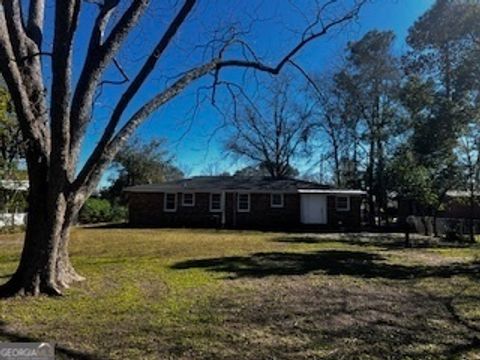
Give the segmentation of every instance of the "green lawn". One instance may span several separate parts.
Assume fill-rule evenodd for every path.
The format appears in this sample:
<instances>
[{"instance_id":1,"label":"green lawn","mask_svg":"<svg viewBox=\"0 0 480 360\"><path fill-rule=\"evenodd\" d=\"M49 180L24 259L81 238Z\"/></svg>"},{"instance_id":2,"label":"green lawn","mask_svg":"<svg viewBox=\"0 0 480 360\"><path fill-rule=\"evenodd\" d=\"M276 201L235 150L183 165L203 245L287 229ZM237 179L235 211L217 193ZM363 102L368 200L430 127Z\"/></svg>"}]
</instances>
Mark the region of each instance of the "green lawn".
<instances>
[{"instance_id":1,"label":"green lawn","mask_svg":"<svg viewBox=\"0 0 480 360\"><path fill-rule=\"evenodd\" d=\"M89 280L71 289L61 298L12 299L0 301L0 341L53 341L59 345L60 358L65 359L374 359L480 359L480 246L461 247L420 243L413 249L402 249L402 237L381 235L314 235L229 231L181 230L76 229L73 234L72 253L75 266ZM15 268L21 246L21 235L0 235L0 282L5 281Z\"/></svg>"}]
</instances>

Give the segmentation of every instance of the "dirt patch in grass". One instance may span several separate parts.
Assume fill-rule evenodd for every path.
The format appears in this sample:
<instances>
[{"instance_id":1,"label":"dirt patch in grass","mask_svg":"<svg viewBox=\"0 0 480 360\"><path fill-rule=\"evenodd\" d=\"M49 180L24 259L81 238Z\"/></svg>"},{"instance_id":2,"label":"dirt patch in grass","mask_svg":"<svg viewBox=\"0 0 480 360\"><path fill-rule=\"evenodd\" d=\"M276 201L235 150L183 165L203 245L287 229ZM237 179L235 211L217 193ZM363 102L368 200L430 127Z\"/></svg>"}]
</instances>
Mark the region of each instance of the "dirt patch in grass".
<instances>
[{"instance_id":1,"label":"dirt patch in grass","mask_svg":"<svg viewBox=\"0 0 480 360\"><path fill-rule=\"evenodd\" d=\"M458 320L449 307L452 299L413 288L409 282L387 283L383 281L356 281L348 277L331 280L310 275L305 277L294 277L286 279L275 277L259 280L240 280L215 303L222 315L223 323L216 333L223 341L201 358L233 358L232 353L242 354L243 359L355 359L359 358L392 359L445 359L470 352L480 357L477 344L479 334Z\"/></svg>"}]
</instances>

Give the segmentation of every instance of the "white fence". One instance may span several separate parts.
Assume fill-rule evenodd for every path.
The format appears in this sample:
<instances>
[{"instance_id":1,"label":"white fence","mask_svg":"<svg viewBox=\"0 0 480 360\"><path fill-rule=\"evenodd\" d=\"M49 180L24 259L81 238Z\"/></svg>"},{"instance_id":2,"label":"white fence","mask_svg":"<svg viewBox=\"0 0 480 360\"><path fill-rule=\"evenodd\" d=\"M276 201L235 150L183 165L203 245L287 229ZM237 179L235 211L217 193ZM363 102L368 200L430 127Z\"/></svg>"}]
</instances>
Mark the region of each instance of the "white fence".
<instances>
[{"instance_id":1,"label":"white fence","mask_svg":"<svg viewBox=\"0 0 480 360\"><path fill-rule=\"evenodd\" d=\"M27 213L0 213L0 228L2 228L6 226L25 225L27 217Z\"/></svg>"}]
</instances>

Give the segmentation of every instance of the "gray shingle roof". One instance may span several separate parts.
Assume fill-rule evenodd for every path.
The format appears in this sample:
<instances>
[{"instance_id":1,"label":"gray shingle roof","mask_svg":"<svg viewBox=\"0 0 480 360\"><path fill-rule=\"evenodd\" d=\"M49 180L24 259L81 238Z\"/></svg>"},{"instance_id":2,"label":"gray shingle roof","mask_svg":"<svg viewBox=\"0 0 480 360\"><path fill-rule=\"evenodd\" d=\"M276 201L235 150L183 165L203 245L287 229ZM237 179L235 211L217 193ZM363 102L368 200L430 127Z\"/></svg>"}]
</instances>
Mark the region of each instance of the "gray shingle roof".
<instances>
[{"instance_id":1,"label":"gray shingle roof","mask_svg":"<svg viewBox=\"0 0 480 360\"><path fill-rule=\"evenodd\" d=\"M165 192L174 191L178 192L187 191L207 192L214 191L243 191L266 192L276 191L289 192L296 192L300 189L324 190L331 189L331 186L295 179L273 179L266 177L250 177L228 176L199 176L191 178L157 184L142 185L130 187L125 189L126 192Z\"/></svg>"}]
</instances>

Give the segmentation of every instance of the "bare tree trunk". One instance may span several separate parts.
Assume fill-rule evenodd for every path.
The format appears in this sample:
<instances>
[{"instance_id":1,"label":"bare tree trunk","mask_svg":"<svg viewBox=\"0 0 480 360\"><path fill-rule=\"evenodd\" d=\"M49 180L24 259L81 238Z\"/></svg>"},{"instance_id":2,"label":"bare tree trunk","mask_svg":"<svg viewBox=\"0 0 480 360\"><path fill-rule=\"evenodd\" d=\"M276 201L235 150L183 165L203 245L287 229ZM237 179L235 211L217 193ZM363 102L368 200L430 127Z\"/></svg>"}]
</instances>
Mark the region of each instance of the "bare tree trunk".
<instances>
[{"instance_id":1,"label":"bare tree trunk","mask_svg":"<svg viewBox=\"0 0 480 360\"><path fill-rule=\"evenodd\" d=\"M470 188L470 202L469 227L469 238L470 242L474 243L475 241L474 221L475 201L475 192L474 185L473 181L471 181Z\"/></svg>"},{"instance_id":2,"label":"bare tree trunk","mask_svg":"<svg viewBox=\"0 0 480 360\"><path fill-rule=\"evenodd\" d=\"M85 278L77 273L71 262L69 254L70 230L78 213L79 206L69 204L65 216L65 220L63 225L59 242L58 253L56 263L56 273L57 283L63 288L68 288L71 283L85 280Z\"/></svg>"},{"instance_id":3,"label":"bare tree trunk","mask_svg":"<svg viewBox=\"0 0 480 360\"><path fill-rule=\"evenodd\" d=\"M335 169L336 185L339 187L343 186L340 166L339 151L339 147L337 142L334 136L332 136L332 141L334 153L334 163Z\"/></svg>"},{"instance_id":4,"label":"bare tree trunk","mask_svg":"<svg viewBox=\"0 0 480 360\"><path fill-rule=\"evenodd\" d=\"M385 180L385 156L384 152L383 143L381 139L377 139L377 153L378 163L376 171L376 176L377 190L376 192L378 197L376 200L378 206L383 212L379 210L380 224L382 225L382 216L386 226L389 226L388 209L388 205L386 189Z\"/></svg>"},{"instance_id":5,"label":"bare tree trunk","mask_svg":"<svg viewBox=\"0 0 480 360\"><path fill-rule=\"evenodd\" d=\"M406 248L410 248L411 247L410 232L410 227L408 223L405 229L405 238L404 245Z\"/></svg>"},{"instance_id":6,"label":"bare tree trunk","mask_svg":"<svg viewBox=\"0 0 480 360\"><path fill-rule=\"evenodd\" d=\"M439 237L438 232L437 222L438 216L438 209L436 209L433 214L433 233L434 237Z\"/></svg>"},{"instance_id":7,"label":"bare tree trunk","mask_svg":"<svg viewBox=\"0 0 480 360\"><path fill-rule=\"evenodd\" d=\"M424 235L426 236L430 236L430 229L428 217L424 214L423 213L421 220L422 218L422 223L424 227Z\"/></svg>"},{"instance_id":8,"label":"bare tree trunk","mask_svg":"<svg viewBox=\"0 0 480 360\"><path fill-rule=\"evenodd\" d=\"M31 179L28 200L29 204L28 217L23 250L17 270L8 282L0 286L0 297L6 297L18 295L38 295L42 293L50 295L61 295L61 291L74 281L84 279L76 273L69 259L68 251L69 233L73 218L75 208L68 206L63 194L55 194L45 192L46 185L46 167L43 163L37 164L31 161L29 171ZM52 206L56 207L55 211L51 211Z\"/></svg>"},{"instance_id":9,"label":"bare tree trunk","mask_svg":"<svg viewBox=\"0 0 480 360\"><path fill-rule=\"evenodd\" d=\"M370 145L369 159L368 172L368 185L369 189L368 193L369 215L369 222L371 226L376 225L376 213L374 197L374 190L373 186L374 180L374 170L375 148L375 142L371 138Z\"/></svg>"},{"instance_id":10,"label":"bare tree trunk","mask_svg":"<svg viewBox=\"0 0 480 360\"><path fill-rule=\"evenodd\" d=\"M50 253L45 249L49 246L48 242L47 213L47 197L45 191L42 191L42 182L41 178L46 179L42 166L38 165L34 172L38 176L31 183L29 194L29 216L27 224L23 250L21 256L20 262L16 272L8 282L0 287L0 294L2 297L7 296L28 294L33 295L37 295L41 292L45 292L51 294L56 292L55 288L51 288L50 277L48 266Z\"/></svg>"}]
</instances>

